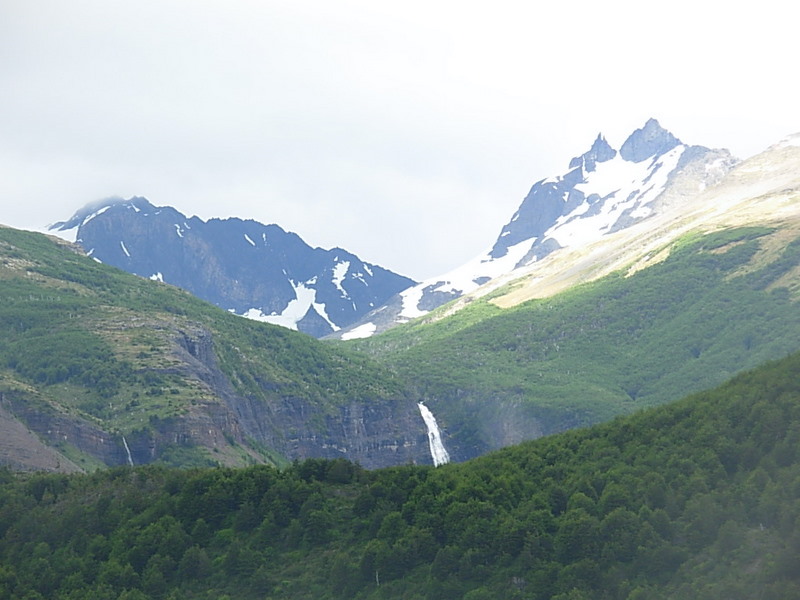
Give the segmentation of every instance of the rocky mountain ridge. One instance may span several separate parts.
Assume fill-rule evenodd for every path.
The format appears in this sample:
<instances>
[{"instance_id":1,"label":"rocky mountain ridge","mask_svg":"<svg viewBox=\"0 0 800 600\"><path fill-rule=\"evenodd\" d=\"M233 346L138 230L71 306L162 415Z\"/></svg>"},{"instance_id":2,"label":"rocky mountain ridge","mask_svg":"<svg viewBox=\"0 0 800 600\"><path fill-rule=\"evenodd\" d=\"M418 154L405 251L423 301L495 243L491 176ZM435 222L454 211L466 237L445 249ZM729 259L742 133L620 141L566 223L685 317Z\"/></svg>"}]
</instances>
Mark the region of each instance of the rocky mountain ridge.
<instances>
[{"instance_id":1,"label":"rocky mountain ridge","mask_svg":"<svg viewBox=\"0 0 800 600\"><path fill-rule=\"evenodd\" d=\"M500 284L534 271L544 258L582 249L637 224L653 221L660 214L677 206L690 207L694 197L703 190L719 183L738 161L727 151L686 145L664 128L654 118L633 132L617 151L602 136L598 136L588 151L570 160L567 173L536 182L518 209L501 231L496 241L483 255L444 275L427 280L405 290L349 328L333 335L343 339L365 337L426 314L445 303L471 293L484 293Z\"/></svg>"},{"instance_id":2,"label":"rocky mountain ridge","mask_svg":"<svg viewBox=\"0 0 800 600\"><path fill-rule=\"evenodd\" d=\"M190 218L169 206L157 207L144 198L111 198L84 206L69 219L50 226L49 231L78 243L95 259L138 275L172 284L236 314L302 331L318 338L347 326L414 282L410 279L364 261L340 247L327 250L309 247L299 236L273 224L267 225L237 218L201 220L198 216Z\"/></svg>"}]
</instances>

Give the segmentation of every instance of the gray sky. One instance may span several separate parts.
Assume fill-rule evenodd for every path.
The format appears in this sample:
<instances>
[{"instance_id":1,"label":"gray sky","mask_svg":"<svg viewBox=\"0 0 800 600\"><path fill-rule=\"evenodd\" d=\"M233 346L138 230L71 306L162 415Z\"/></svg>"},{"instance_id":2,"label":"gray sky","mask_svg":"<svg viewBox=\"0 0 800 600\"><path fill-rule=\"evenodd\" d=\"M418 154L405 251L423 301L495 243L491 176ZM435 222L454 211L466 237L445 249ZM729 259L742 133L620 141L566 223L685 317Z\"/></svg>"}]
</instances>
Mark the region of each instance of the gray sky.
<instances>
[{"instance_id":1,"label":"gray sky","mask_svg":"<svg viewBox=\"0 0 800 600\"><path fill-rule=\"evenodd\" d=\"M616 147L651 115L686 143L727 148L743 159L799 130L796 24L791 3L780 0L744 4L700 0L651 3L629 1L483 2L320 0L201 1L197 0L0 0L0 224L36 228L68 217L85 203L109 196L139 196L202 218L233 216L277 224L319 247L341 246L368 260L417 279L440 274L469 260L490 246L536 180L565 172L569 159L587 150L599 131Z\"/></svg>"}]
</instances>

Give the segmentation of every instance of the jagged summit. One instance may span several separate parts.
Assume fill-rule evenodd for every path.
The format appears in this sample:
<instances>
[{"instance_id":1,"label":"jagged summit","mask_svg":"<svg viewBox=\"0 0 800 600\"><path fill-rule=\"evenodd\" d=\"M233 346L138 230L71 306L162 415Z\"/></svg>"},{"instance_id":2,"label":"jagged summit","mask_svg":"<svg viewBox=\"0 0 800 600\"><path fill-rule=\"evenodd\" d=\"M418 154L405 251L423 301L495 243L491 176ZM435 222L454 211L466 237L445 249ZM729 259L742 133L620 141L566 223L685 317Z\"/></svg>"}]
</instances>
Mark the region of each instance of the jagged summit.
<instances>
[{"instance_id":1,"label":"jagged summit","mask_svg":"<svg viewBox=\"0 0 800 600\"><path fill-rule=\"evenodd\" d=\"M581 168L586 172L590 172L594 171L596 167L596 163L601 163L612 159L616 156L617 151L611 147L602 134L599 134L589 151L582 155L572 159L569 164L569 168Z\"/></svg>"},{"instance_id":2,"label":"jagged summit","mask_svg":"<svg viewBox=\"0 0 800 600\"><path fill-rule=\"evenodd\" d=\"M141 210L148 211L155 208L146 198L140 197L133 197L126 199L116 196L113 196L88 203L76 211L70 219L54 223L48 226L48 230L55 234L63 234L72 230L76 230L82 224L112 207L120 205L125 205L136 210Z\"/></svg>"},{"instance_id":3,"label":"jagged summit","mask_svg":"<svg viewBox=\"0 0 800 600\"><path fill-rule=\"evenodd\" d=\"M617 152L600 133L588 152L571 160L569 164L571 171L559 177L543 180L535 184L512 219L503 229L490 254L492 259L498 259L506 256L521 243L533 240L533 245L519 257L515 267L541 258L554 250L610 231L632 221L647 217L652 211L649 206L666 188L671 173L675 171L687 147L651 117L643 127L634 131ZM593 218L595 225L587 224Z\"/></svg>"},{"instance_id":4,"label":"jagged summit","mask_svg":"<svg viewBox=\"0 0 800 600\"><path fill-rule=\"evenodd\" d=\"M671 133L662 127L656 119L650 118L643 127L634 131L623 144L620 149L620 155L624 160L636 163L665 154L683 143Z\"/></svg>"},{"instance_id":5,"label":"jagged summit","mask_svg":"<svg viewBox=\"0 0 800 600\"><path fill-rule=\"evenodd\" d=\"M370 333L425 314L438 306L500 279L508 280L511 274L527 269L560 249L587 247L608 235L625 229L659 214L664 206L680 203L721 179L736 162L728 151L686 145L652 118L631 134L618 150L612 147L601 133L596 138L588 151L571 159L565 173L536 182L486 254L442 276L430 279L404 292L396 299L372 321L362 321L360 331Z\"/></svg>"}]
</instances>

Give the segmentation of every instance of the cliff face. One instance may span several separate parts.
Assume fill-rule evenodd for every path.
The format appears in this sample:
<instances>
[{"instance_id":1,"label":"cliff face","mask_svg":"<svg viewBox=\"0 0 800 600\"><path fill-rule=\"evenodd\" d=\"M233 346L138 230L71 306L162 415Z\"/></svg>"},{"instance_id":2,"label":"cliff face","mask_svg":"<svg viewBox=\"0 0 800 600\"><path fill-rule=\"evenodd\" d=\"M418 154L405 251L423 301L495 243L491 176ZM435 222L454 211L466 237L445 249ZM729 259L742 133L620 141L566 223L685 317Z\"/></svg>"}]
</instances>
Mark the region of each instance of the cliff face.
<instances>
[{"instance_id":1,"label":"cliff face","mask_svg":"<svg viewBox=\"0 0 800 600\"><path fill-rule=\"evenodd\" d=\"M33 431L17 418L13 412L11 395L0 391L0 464L18 471L39 470L61 472L74 472L82 470L79 466L50 446Z\"/></svg>"},{"instance_id":2,"label":"cliff face","mask_svg":"<svg viewBox=\"0 0 800 600\"><path fill-rule=\"evenodd\" d=\"M177 466L280 464L311 457L345 457L370 468L415 462L430 462L424 422L411 395L394 373L365 356L281 327L252 322L201 301L171 285L140 278L95 261L62 242L41 235L0 227L0 463L19 469L71 470L156 462ZM336 281L345 288L344 266L337 271Z\"/></svg>"},{"instance_id":3,"label":"cliff face","mask_svg":"<svg viewBox=\"0 0 800 600\"><path fill-rule=\"evenodd\" d=\"M24 470L74 471L103 465L145 464L159 460L181 466L210 464L237 465L309 458L347 458L369 469L411 463L431 463L425 426L414 400L405 397L371 402L353 401L329 410L325 414L305 400L277 393L278 386L263 383L264 389L275 388L267 397L256 398L237 393L219 366L212 333L203 326L178 328L171 333L173 342L171 372L206 388L206 400L195 402L178 416L150 420L145 426L125 434L104 429L102 425L47 405L32 394L21 391L5 392L0 399L0 433L7 443L0 445L0 463Z\"/></svg>"},{"instance_id":4,"label":"cliff face","mask_svg":"<svg viewBox=\"0 0 800 600\"><path fill-rule=\"evenodd\" d=\"M94 461L108 465L126 464L126 455L120 438L86 421L55 410L44 408L31 394L18 390L1 393L4 415L2 433L5 440L15 431L26 434L16 438L16 443L3 448L3 453L0 459L1 463L23 470L47 470L68 472L86 469L91 466L86 459L91 457ZM68 457L72 449L87 456L82 460Z\"/></svg>"},{"instance_id":5,"label":"cliff face","mask_svg":"<svg viewBox=\"0 0 800 600\"><path fill-rule=\"evenodd\" d=\"M175 353L192 376L204 382L222 402L217 410L205 410L206 414L218 412L215 421L224 434L247 446L249 439L262 446L274 449L290 459L300 459L312 457L333 458L343 457L360 463L368 469L411 462L430 463L425 426L414 400L404 397L372 402L352 401L324 414L303 399L281 395L270 382L260 382L269 399L250 397L237 393L219 366L213 346L212 334L207 329L197 328L190 331L180 331L175 339Z\"/></svg>"}]
</instances>

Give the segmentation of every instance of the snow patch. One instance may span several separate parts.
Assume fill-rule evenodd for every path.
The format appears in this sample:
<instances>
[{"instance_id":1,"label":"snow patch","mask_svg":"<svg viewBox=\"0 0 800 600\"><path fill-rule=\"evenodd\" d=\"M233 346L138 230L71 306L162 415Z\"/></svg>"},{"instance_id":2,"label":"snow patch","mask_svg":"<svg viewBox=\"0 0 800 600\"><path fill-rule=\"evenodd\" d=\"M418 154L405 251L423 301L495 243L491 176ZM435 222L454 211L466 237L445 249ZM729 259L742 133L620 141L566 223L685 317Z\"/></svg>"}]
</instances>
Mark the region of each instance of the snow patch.
<instances>
[{"instance_id":1,"label":"snow patch","mask_svg":"<svg viewBox=\"0 0 800 600\"><path fill-rule=\"evenodd\" d=\"M370 322L361 325L341 335L341 339L347 341L345 340L361 339L370 337L377 331L377 327L374 323Z\"/></svg>"},{"instance_id":2,"label":"snow patch","mask_svg":"<svg viewBox=\"0 0 800 600\"><path fill-rule=\"evenodd\" d=\"M175 229L176 227L176 232L179 237L182 238L183 238L183 231L180 225L178 224L174 224Z\"/></svg>"},{"instance_id":3,"label":"snow patch","mask_svg":"<svg viewBox=\"0 0 800 600\"><path fill-rule=\"evenodd\" d=\"M618 155L611 160L597 164L595 171L588 173L584 181L574 187L588 197L596 195L603 199L599 212L590 216L584 216L592 207L587 200L570 213L559 217L555 224L545 232L545 237L553 238L563 247L578 247L594 242L610 231L625 211L630 211L631 217L642 218L652 213L650 203L660 196L666 187L670 173L675 169L686 146L678 146L672 150L650 161L636 163L624 160Z\"/></svg>"},{"instance_id":4,"label":"snow patch","mask_svg":"<svg viewBox=\"0 0 800 600\"><path fill-rule=\"evenodd\" d=\"M73 243L77 243L78 226L68 229L64 230L58 229L49 229L53 226L49 225L43 232L37 229L33 229L31 230L55 236L66 241Z\"/></svg>"},{"instance_id":5,"label":"snow patch","mask_svg":"<svg viewBox=\"0 0 800 600\"><path fill-rule=\"evenodd\" d=\"M265 315L260 309L252 308L245 312L242 316L250 319L282 326L294 330L298 330L298 324L312 307L331 327L335 332L341 328L334 323L327 314L325 304L316 301L316 290L307 287L302 283L296 283L290 280L295 293L295 298L290 301L280 314L276 313Z\"/></svg>"},{"instance_id":6,"label":"snow patch","mask_svg":"<svg viewBox=\"0 0 800 600\"><path fill-rule=\"evenodd\" d=\"M164 282L163 276L161 272L157 272L149 277L149 279L155 281Z\"/></svg>"},{"instance_id":7,"label":"snow patch","mask_svg":"<svg viewBox=\"0 0 800 600\"><path fill-rule=\"evenodd\" d=\"M130 258L131 256L123 241L120 241L120 245L122 250L127 257Z\"/></svg>"},{"instance_id":8,"label":"snow patch","mask_svg":"<svg viewBox=\"0 0 800 600\"><path fill-rule=\"evenodd\" d=\"M481 286L476 281L487 281L513 271L517 265L529 251L538 238L533 237L509 247L505 255L497 259L492 259L489 250L460 267L441 276L424 281L401 292L402 309L398 316L400 319L407 320L422 316L429 312L418 307L425 289L435 285L434 292L439 292L459 294L468 294Z\"/></svg>"},{"instance_id":9,"label":"snow patch","mask_svg":"<svg viewBox=\"0 0 800 600\"><path fill-rule=\"evenodd\" d=\"M349 298L347 291L343 288L342 283L349 269L350 265L350 261L343 261L336 264L333 269L332 282L337 289L341 292L341 296L345 298Z\"/></svg>"},{"instance_id":10,"label":"snow patch","mask_svg":"<svg viewBox=\"0 0 800 600\"><path fill-rule=\"evenodd\" d=\"M246 234L244 234L244 237L247 242L252 246L255 247L256 245L254 241Z\"/></svg>"},{"instance_id":11,"label":"snow patch","mask_svg":"<svg viewBox=\"0 0 800 600\"><path fill-rule=\"evenodd\" d=\"M407 289L400 293L402 304L402 308L398 316L399 318L408 320L425 315L429 311L423 311L418 308L419 301L423 298L424 284L420 284Z\"/></svg>"},{"instance_id":12,"label":"snow patch","mask_svg":"<svg viewBox=\"0 0 800 600\"><path fill-rule=\"evenodd\" d=\"M102 214L111 208L110 204L109 206L104 207L93 213L89 215L82 221L82 225L85 225L93 219L98 216Z\"/></svg>"},{"instance_id":13,"label":"snow patch","mask_svg":"<svg viewBox=\"0 0 800 600\"><path fill-rule=\"evenodd\" d=\"M515 266L519 263L531 248L538 238L534 237L518 243L509 247L505 255L496 259L492 259L488 251L484 254L476 258L462 266L436 279L447 281L434 290L445 292L458 291L468 293L478 288L479 284L474 283L476 279L494 278L514 270Z\"/></svg>"}]
</instances>

